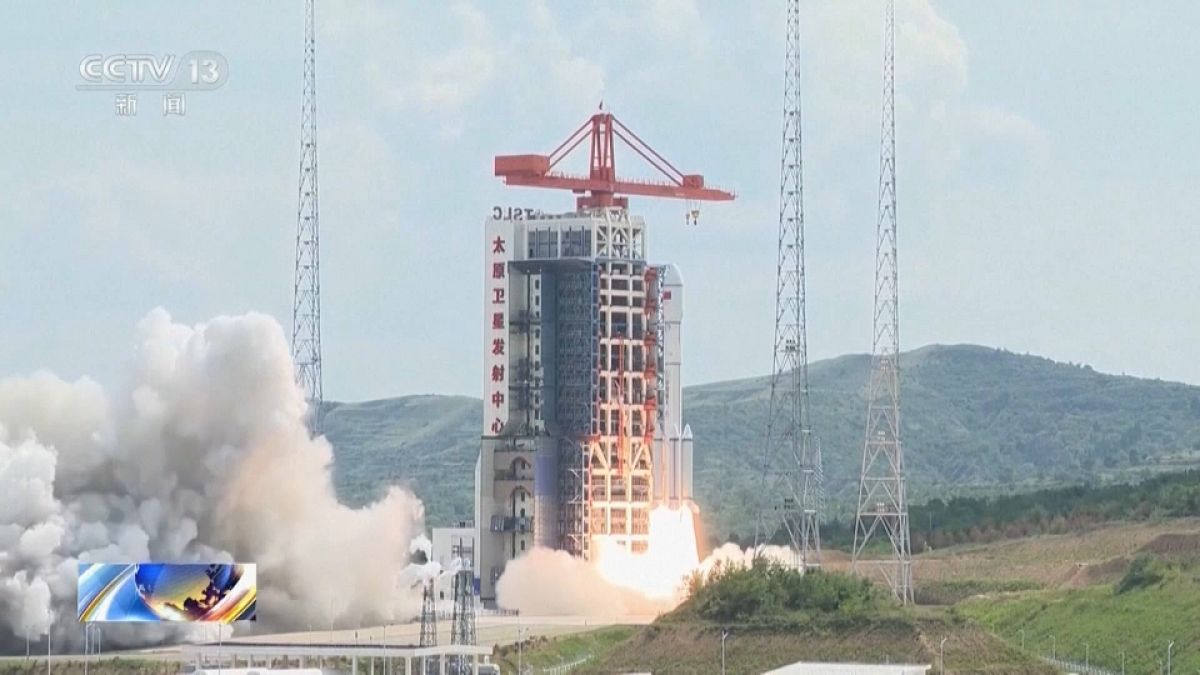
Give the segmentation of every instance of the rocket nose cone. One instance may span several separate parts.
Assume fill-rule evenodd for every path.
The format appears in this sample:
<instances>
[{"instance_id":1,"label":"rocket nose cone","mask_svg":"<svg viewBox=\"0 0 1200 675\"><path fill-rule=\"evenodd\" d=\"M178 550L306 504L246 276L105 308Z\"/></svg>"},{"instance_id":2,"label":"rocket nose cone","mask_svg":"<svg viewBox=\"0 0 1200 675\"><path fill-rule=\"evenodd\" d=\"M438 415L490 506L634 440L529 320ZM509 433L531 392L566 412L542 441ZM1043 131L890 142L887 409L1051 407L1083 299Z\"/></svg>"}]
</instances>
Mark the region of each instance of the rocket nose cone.
<instances>
[{"instance_id":1,"label":"rocket nose cone","mask_svg":"<svg viewBox=\"0 0 1200 675\"><path fill-rule=\"evenodd\" d=\"M691 429L690 425L685 425L683 433L683 439L693 439L693 434Z\"/></svg>"}]
</instances>

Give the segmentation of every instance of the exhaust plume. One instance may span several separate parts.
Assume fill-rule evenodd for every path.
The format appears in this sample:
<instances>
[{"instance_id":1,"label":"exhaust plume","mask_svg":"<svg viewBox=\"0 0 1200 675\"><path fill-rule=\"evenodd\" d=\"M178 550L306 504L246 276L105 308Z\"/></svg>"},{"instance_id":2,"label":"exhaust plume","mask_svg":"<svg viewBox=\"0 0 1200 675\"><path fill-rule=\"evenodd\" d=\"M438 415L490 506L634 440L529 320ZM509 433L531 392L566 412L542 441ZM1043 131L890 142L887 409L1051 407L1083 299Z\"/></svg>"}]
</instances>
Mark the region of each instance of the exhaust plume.
<instances>
[{"instance_id":1,"label":"exhaust plume","mask_svg":"<svg viewBox=\"0 0 1200 675\"><path fill-rule=\"evenodd\" d=\"M648 544L645 552L633 553L600 538L593 559L589 561L573 557L562 551L538 548L506 565L505 571L497 583L497 602L502 607L531 614L612 616L617 615L656 615L670 611L687 599L687 578L696 573L707 575L717 566L749 566L753 561L756 550L727 543L719 547L703 560L698 560L693 507L663 507L655 508L650 514ZM788 548L766 545L758 550L758 554L781 564L788 564L793 556Z\"/></svg>"},{"instance_id":2,"label":"exhaust plume","mask_svg":"<svg viewBox=\"0 0 1200 675\"><path fill-rule=\"evenodd\" d=\"M423 506L413 494L395 487L376 503L355 510L338 503L331 481L332 450L326 439L309 437L304 394L297 386L284 332L273 318L259 314L223 317L190 327L173 322L161 308L141 320L127 385L112 395L87 377L70 383L45 372L0 381L0 643L35 639L52 630L55 644L81 640L75 618L76 562L250 562L258 564L260 627L271 630L407 618L418 612L421 596L399 577L423 528ZM160 639L178 628L113 625L105 633L105 639L129 644Z\"/></svg>"}]
</instances>

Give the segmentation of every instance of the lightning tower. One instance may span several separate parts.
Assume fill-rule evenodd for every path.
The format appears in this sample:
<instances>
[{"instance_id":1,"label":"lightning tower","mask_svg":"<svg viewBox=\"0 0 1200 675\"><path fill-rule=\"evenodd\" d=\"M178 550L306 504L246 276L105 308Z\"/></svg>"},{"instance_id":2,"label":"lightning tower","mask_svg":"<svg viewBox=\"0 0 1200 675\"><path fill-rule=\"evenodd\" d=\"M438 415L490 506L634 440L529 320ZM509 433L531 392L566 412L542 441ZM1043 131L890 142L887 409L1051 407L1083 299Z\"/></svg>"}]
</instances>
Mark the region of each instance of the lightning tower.
<instances>
[{"instance_id":1,"label":"lightning tower","mask_svg":"<svg viewBox=\"0 0 1200 675\"><path fill-rule=\"evenodd\" d=\"M305 391L310 405L311 424L314 431L320 431L320 411L323 397L321 363L318 198L318 183L316 109L314 0L305 0L305 37L301 123L301 162L299 175L297 229L295 254L292 355L298 381Z\"/></svg>"},{"instance_id":2,"label":"lightning tower","mask_svg":"<svg viewBox=\"0 0 1200 675\"><path fill-rule=\"evenodd\" d=\"M818 567L821 559L820 524L822 477L820 449L811 432L808 389L802 163L801 96L801 70L799 0L788 0L787 9L781 169L778 234L776 303L773 370L763 466L764 503L760 505L756 526L755 546L766 543L781 524L787 532L800 568Z\"/></svg>"},{"instance_id":3,"label":"lightning tower","mask_svg":"<svg viewBox=\"0 0 1200 675\"><path fill-rule=\"evenodd\" d=\"M905 604L913 602L911 551L900 414L895 159L894 76L894 2L888 0L886 11L883 80L883 103L876 250L873 345L867 422L856 514L853 560L856 570L864 563L860 559L865 548L882 527L892 548L890 560L876 561L896 597Z\"/></svg>"},{"instance_id":4,"label":"lightning tower","mask_svg":"<svg viewBox=\"0 0 1200 675\"><path fill-rule=\"evenodd\" d=\"M434 597L434 580L432 578L422 583L422 607L419 642L419 647L429 647L437 645L437 624L436 603ZM437 671L437 657L427 656L421 660L421 675L431 675Z\"/></svg>"},{"instance_id":5,"label":"lightning tower","mask_svg":"<svg viewBox=\"0 0 1200 675\"><path fill-rule=\"evenodd\" d=\"M477 645L473 583L474 573L472 568L474 557L474 545L460 541L452 547L452 553L457 562L457 568L454 573L452 591L454 603L452 614L451 637L450 644L455 645ZM472 672L467 656L460 655L452 658L450 672L454 675L465 675Z\"/></svg>"}]
</instances>

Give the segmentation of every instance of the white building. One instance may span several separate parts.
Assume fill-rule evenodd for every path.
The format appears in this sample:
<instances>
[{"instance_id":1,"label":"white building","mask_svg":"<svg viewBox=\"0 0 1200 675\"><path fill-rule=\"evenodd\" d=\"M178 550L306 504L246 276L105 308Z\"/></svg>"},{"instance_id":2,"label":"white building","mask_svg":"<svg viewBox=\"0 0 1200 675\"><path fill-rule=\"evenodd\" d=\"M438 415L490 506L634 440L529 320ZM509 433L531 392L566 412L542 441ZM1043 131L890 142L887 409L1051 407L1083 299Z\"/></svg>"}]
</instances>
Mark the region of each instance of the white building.
<instances>
[{"instance_id":1,"label":"white building","mask_svg":"<svg viewBox=\"0 0 1200 675\"><path fill-rule=\"evenodd\" d=\"M475 544L478 529L472 524L466 523L462 523L457 527L433 528L431 534L432 562L438 563L443 570L455 570L455 559L463 557L465 552L469 554L472 569L478 570L478 553Z\"/></svg>"}]
</instances>

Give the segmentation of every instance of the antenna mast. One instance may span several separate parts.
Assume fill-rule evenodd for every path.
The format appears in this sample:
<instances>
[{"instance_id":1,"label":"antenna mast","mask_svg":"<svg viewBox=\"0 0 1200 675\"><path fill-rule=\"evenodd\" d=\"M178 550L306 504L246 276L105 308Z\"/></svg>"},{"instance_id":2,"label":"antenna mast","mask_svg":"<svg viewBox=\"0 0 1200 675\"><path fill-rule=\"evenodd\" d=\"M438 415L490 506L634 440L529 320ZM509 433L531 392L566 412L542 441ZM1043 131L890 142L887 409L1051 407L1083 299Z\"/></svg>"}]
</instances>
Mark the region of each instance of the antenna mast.
<instances>
[{"instance_id":1,"label":"antenna mast","mask_svg":"<svg viewBox=\"0 0 1200 675\"><path fill-rule=\"evenodd\" d=\"M880 562L880 569L896 597L905 605L913 602L911 550L900 414L895 158L894 77L894 2L888 0L886 11L883 80L883 103L876 253L873 344L868 413L857 506L853 555L854 568L859 568L861 554L881 526L891 545L891 560Z\"/></svg>"},{"instance_id":2,"label":"antenna mast","mask_svg":"<svg viewBox=\"0 0 1200 675\"><path fill-rule=\"evenodd\" d=\"M305 43L301 124L301 161L299 178L292 337L292 355L298 381L306 393L313 431L319 433L321 426L322 387L320 311L318 196L318 176L317 153L314 0L305 0Z\"/></svg>"},{"instance_id":3,"label":"antenna mast","mask_svg":"<svg viewBox=\"0 0 1200 675\"><path fill-rule=\"evenodd\" d=\"M789 536L798 568L820 567L821 551L819 527L822 503L822 474L820 448L811 432L808 377L802 168L801 71L799 0L788 0L778 238L776 307L773 370L763 471L764 500L778 500L761 505L756 523L755 546L767 543L781 521Z\"/></svg>"}]
</instances>

